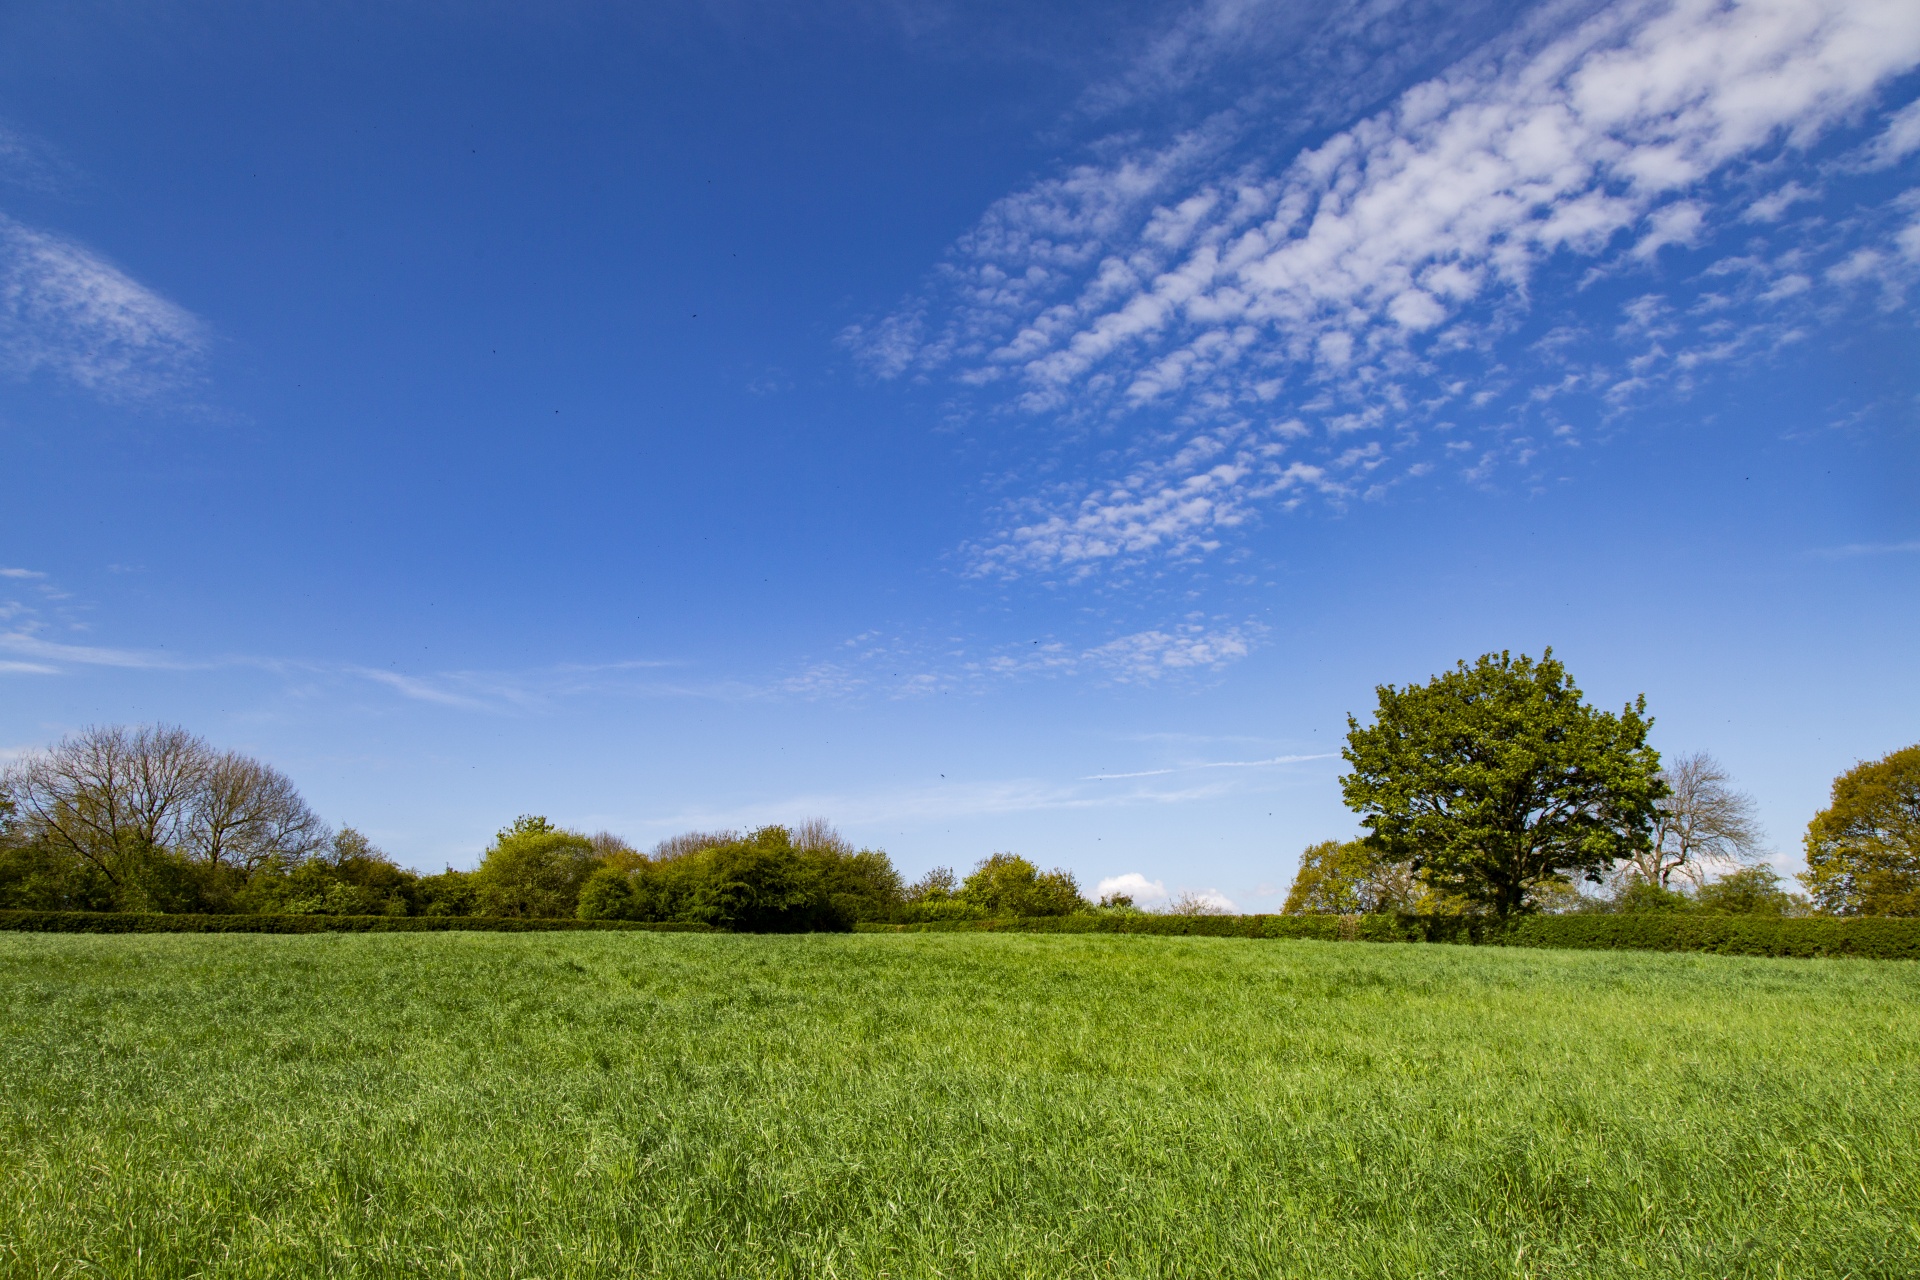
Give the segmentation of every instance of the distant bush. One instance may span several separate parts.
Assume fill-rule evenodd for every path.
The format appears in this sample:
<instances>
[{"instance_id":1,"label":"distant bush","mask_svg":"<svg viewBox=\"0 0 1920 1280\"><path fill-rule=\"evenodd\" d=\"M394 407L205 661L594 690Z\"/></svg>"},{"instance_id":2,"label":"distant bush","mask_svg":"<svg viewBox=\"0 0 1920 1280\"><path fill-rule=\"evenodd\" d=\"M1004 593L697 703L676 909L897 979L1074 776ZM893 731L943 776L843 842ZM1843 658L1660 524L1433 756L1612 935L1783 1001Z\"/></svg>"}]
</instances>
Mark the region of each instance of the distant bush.
<instances>
[{"instance_id":1,"label":"distant bush","mask_svg":"<svg viewBox=\"0 0 1920 1280\"><path fill-rule=\"evenodd\" d=\"M494 916L567 917L575 915L582 887L601 860L590 837L560 828L541 816L524 815L498 834L471 879L476 902L482 912Z\"/></svg>"},{"instance_id":2,"label":"distant bush","mask_svg":"<svg viewBox=\"0 0 1920 1280\"><path fill-rule=\"evenodd\" d=\"M858 922L889 918L903 906L900 878L883 852L854 849L822 823L809 823L797 830L774 825L697 850L674 848L666 856L601 867L590 875L578 894L578 914L582 919L687 920L740 932L843 931Z\"/></svg>"},{"instance_id":3,"label":"distant bush","mask_svg":"<svg viewBox=\"0 0 1920 1280\"><path fill-rule=\"evenodd\" d=\"M996 853L979 863L953 896L991 915L1033 917L1062 916L1089 911L1092 906L1081 894L1072 872L1057 868L1043 874L1034 863L1013 853Z\"/></svg>"}]
</instances>

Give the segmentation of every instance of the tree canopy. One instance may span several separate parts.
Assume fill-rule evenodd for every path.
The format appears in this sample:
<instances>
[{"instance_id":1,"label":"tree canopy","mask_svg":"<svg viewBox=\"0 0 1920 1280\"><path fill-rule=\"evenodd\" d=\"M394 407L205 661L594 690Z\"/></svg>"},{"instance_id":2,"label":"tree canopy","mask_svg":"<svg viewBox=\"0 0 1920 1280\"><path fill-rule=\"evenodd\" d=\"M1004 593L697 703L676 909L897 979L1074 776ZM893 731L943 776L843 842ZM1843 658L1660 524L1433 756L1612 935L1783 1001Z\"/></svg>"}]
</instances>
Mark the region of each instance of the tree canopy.
<instances>
[{"instance_id":1,"label":"tree canopy","mask_svg":"<svg viewBox=\"0 0 1920 1280\"><path fill-rule=\"evenodd\" d=\"M1524 655L1486 654L1417 686L1378 686L1374 724L1364 728L1351 716L1343 757L1352 768L1342 779L1343 797L1369 831L1367 843L1386 858L1407 863L1431 886L1502 916L1525 910L1538 890L1583 876L1597 883L1615 863L1647 848L1657 802L1666 796L1658 754L1646 741L1651 725L1642 696L1615 715L1592 708L1549 648L1537 662Z\"/></svg>"},{"instance_id":2,"label":"tree canopy","mask_svg":"<svg viewBox=\"0 0 1920 1280\"><path fill-rule=\"evenodd\" d=\"M1805 837L1805 854L1809 870L1800 877L1821 909L1838 914L1920 916L1920 744L1856 766L1833 780L1829 806L1814 816Z\"/></svg>"},{"instance_id":3,"label":"tree canopy","mask_svg":"<svg viewBox=\"0 0 1920 1280\"><path fill-rule=\"evenodd\" d=\"M1418 907L1422 888L1406 863L1393 861L1363 840L1318 842L1302 853L1300 866L1281 911L1285 914L1361 914L1385 911L1413 911Z\"/></svg>"}]
</instances>

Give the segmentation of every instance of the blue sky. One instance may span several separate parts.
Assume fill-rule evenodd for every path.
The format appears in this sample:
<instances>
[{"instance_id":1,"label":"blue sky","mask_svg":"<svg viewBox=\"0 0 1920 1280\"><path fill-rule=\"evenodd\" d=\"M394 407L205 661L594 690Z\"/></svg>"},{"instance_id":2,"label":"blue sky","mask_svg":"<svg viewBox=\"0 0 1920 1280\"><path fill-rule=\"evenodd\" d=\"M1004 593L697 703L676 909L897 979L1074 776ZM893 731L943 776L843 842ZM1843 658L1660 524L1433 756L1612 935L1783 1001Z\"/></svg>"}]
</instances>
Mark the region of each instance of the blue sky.
<instances>
[{"instance_id":1,"label":"blue sky","mask_svg":"<svg viewBox=\"0 0 1920 1280\"><path fill-rule=\"evenodd\" d=\"M1784 867L1835 772L1920 738L1920 334L1920 12L1908 0L1634 3L841 4L127 5L64 0L0 12L0 750L24 751L89 723L170 720L285 768L331 821L358 825L408 864L471 866L490 833L523 811L649 843L678 829L826 816L914 872L1008 848L1097 882L1125 875L1271 909L1306 843L1357 829L1337 797L1339 737L1379 683L1418 680L1486 649L1555 650L1600 704L1647 694L1663 751L1712 750L1754 797Z\"/></svg>"}]
</instances>

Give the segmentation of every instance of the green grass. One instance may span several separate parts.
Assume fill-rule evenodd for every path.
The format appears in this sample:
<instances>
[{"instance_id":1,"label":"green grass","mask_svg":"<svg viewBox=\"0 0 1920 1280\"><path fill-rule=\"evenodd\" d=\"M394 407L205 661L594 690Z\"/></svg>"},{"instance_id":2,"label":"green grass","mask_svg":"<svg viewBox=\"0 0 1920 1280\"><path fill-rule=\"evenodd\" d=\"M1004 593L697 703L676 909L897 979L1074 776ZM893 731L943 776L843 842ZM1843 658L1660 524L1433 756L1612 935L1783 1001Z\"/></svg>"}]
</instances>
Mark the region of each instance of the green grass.
<instances>
[{"instance_id":1,"label":"green grass","mask_svg":"<svg viewBox=\"0 0 1920 1280\"><path fill-rule=\"evenodd\" d=\"M1115 936L913 935L401 934L292 936L0 936L0 1272L10 1275L423 1275L1884 1276L1920 1276L1920 967L1910 963Z\"/></svg>"}]
</instances>

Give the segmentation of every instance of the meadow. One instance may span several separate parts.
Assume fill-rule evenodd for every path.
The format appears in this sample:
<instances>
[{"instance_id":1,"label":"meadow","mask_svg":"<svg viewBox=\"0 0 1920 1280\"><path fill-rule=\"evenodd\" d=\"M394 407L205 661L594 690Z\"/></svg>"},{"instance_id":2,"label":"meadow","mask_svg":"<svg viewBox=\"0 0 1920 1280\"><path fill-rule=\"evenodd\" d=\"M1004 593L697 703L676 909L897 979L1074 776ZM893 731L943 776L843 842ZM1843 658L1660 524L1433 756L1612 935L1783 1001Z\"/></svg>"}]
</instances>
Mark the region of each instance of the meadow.
<instances>
[{"instance_id":1,"label":"meadow","mask_svg":"<svg viewBox=\"0 0 1920 1280\"><path fill-rule=\"evenodd\" d=\"M485 1275L1914 1277L1920 1265L1920 964L1891 962L1112 935L465 934L0 936L0 1273L21 1276Z\"/></svg>"}]
</instances>

